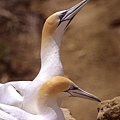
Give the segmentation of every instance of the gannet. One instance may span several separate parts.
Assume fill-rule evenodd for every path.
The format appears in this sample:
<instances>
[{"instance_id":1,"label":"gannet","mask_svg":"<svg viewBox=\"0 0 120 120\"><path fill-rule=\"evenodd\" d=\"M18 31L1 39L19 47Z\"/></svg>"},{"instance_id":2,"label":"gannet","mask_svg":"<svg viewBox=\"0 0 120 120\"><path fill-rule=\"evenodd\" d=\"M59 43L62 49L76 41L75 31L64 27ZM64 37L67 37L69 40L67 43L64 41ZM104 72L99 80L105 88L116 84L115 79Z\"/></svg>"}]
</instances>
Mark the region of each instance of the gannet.
<instances>
[{"instance_id":1,"label":"gannet","mask_svg":"<svg viewBox=\"0 0 120 120\"><path fill-rule=\"evenodd\" d=\"M41 86L45 81L54 76L61 75L63 76L64 75L63 68L60 57L60 46L62 37L68 26L71 21L74 17L80 10L89 0L84 0L67 10L65 10L58 12L55 13L49 17L48 18L45 23L42 31L42 35L41 52L41 69L37 76L32 82L28 81L10 82L9 82L5 84L0 87L0 103L2 103L19 107L26 111L30 113L36 113L36 107L35 102L38 91Z\"/></svg>"},{"instance_id":2,"label":"gannet","mask_svg":"<svg viewBox=\"0 0 120 120\"><path fill-rule=\"evenodd\" d=\"M37 115L31 114L19 108L3 104L0 104L0 115L3 113L3 111L5 115L0 116L3 119L7 120L11 120L8 118L14 117L14 119L19 120L65 120L64 116L60 108L60 101L65 100L65 98L70 97L77 97L84 98L100 102L100 100L95 96L85 91L80 88L74 83L69 79L65 77L60 76L56 76L49 79L44 83L43 84L39 90L37 95L35 103L36 103L37 111ZM8 117L7 119L4 118ZM1 112L2 110L2 113Z\"/></svg>"}]
</instances>

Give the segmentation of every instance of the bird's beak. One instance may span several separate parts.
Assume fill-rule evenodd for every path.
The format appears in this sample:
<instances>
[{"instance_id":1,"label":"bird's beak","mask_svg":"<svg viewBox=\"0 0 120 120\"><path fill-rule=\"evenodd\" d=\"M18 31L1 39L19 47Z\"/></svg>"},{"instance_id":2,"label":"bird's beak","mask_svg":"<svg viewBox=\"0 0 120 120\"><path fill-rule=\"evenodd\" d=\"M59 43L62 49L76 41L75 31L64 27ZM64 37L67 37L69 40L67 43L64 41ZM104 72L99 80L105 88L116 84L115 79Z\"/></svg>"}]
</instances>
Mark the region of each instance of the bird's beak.
<instances>
[{"instance_id":1,"label":"bird's beak","mask_svg":"<svg viewBox=\"0 0 120 120\"><path fill-rule=\"evenodd\" d=\"M80 2L74 6L67 10L61 12L59 16L60 19L59 26L62 22L67 21L68 21L68 23L66 27L67 27L73 18L80 10L89 0L84 0Z\"/></svg>"},{"instance_id":2,"label":"bird's beak","mask_svg":"<svg viewBox=\"0 0 120 120\"><path fill-rule=\"evenodd\" d=\"M71 97L79 97L91 100L101 102L98 97L95 96L85 91L78 87L74 86L71 86L73 87L64 92L68 92L69 93Z\"/></svg>"}]
</instances>

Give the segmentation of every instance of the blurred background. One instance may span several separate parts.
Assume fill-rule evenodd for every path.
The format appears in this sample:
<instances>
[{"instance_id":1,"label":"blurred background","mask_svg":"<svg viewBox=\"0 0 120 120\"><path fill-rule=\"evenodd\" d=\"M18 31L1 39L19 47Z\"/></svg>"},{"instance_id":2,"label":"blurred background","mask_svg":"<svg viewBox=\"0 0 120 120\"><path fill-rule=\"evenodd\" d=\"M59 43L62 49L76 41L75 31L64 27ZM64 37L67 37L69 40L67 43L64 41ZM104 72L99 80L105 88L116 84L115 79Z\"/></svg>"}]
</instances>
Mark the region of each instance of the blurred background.
<instances>
[{"instance_id":1,"label":"blurred background","mask_svg":"<svg viewBox=\"0 0 120 120\"><path fill-rule=\"evenodd\" d=\"M120 0L91 0L76 16L71 23L64 36L62 41L61 52L61 58L64 66L65 76L70 78L79 86L83 89L97 96L102 100L111 99L115 97L120 95L120 5ZM66 9L81 1L79 0L8 0L0 0L0 82L4 83L8 81L19 80L33 80L39 72L40 68L40 55L41 33L42 27L44 23L46 18L55 12ZM63 102L62 107L66 107L69 108L73 116L78 120L96 120L98 102L89 101L84 99L76 98L69 98Z\"/></svg>"}]
</instances>

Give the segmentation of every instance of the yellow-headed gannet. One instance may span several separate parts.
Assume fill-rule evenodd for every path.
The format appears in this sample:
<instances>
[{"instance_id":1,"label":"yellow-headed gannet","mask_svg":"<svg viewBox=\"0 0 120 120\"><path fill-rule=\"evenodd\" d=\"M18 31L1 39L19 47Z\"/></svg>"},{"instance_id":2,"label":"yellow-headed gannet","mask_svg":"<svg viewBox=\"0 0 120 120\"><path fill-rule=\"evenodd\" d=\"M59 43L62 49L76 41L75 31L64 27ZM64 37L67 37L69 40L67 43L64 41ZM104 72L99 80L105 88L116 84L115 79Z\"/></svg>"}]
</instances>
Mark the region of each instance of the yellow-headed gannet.
<instances>
[{"instance_id":1,"label":"yellow-headed gannet","mask_svg":"<svg viewBox=\"0 0 120 120\"><path fill-rule=\"evenodd\" d=\"M19 108L3 104L0 104L0 118L7 120L65 120L64 116L60 108L60 101L61 101L68 97L77 97L84 98L100 102L100 100L95 96L85 91L80 88L74 83L69 79L65 77L60 76L56 76L51 78L44 83L43 84L39 90L37 95L35 103L36 103L37 110L37 114L31 114ZM9 117L14 117L14 119L9 119ZM33 98L28 98L31 99ZM2 114L3 113L5 114ZM6 118L8 119L5 119Z\"/></svg>"},{"instance_id":2,"label":"yellow-headed gannet","mask_svg":"<svg viewBox=\"0 0 120 120\"><path fill-rule=\"evenodd\" d=\"M45 23L42 31L42 35L41 54L41 69L37 76L32 82L28 81L10 82L7 83L1 86L0 87L0 103L2 103L19 107L23 109L28 112L32 113L36 113L36 106L35 102L38 91L42 84L48 79L54 76L60 75L64 75L63 72L63 68L60 57L60 45L62 37L69 24L73 18L80 10L89 0L84 0L67 10L65 10L55 13L48 18Z\"/></svg>"}]
</instances>

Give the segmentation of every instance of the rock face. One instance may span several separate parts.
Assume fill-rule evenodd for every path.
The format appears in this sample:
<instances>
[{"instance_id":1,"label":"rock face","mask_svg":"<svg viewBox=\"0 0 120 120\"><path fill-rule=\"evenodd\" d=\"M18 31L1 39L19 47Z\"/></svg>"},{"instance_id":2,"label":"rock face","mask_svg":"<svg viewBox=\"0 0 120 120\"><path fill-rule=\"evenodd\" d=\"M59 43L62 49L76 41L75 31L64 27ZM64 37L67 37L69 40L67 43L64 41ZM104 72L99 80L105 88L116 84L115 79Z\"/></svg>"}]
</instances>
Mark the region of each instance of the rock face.
<instances>
[{"instance_id":1,"label":"rock face","mask_svg":"<svg viewBox=\"0 0 120 120\"><path fill-rule=\"evenodd\" d=\"M61 108L64 114L65 118L65 120L75 120L77 119L73 118L71 114L69 109L65 108Z\"/></svg>"},{"instance_id":2,"label":"rock face","mask_svg":"<svg viewBox=\"0 0 120 120\"><path fill-rule=\"evenodd\" d=\"M120 120L120 96L118 97L117 97L111 100L102 101L99 105L98 108L98 113L99 111L98 115L97 120Z\"/></svg>"}]
</instances>

